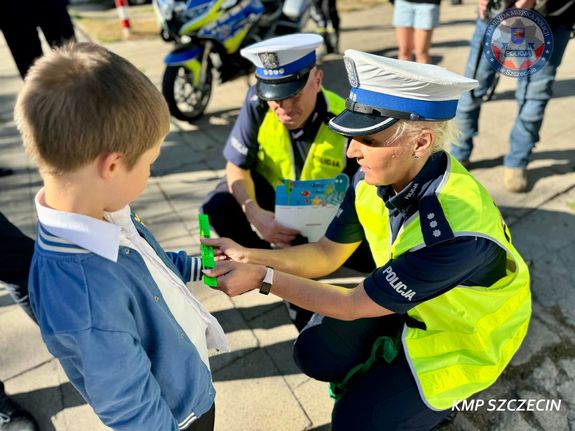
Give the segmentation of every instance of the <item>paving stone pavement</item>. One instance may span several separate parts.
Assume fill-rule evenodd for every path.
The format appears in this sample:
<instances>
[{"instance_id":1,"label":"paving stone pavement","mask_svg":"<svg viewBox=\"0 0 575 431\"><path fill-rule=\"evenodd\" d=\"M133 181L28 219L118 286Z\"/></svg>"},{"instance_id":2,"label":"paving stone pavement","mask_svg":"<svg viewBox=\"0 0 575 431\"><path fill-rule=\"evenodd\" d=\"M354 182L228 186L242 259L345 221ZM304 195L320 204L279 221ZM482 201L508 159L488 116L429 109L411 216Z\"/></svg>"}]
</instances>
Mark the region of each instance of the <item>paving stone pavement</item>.
<instances>
[{"instance_id":1,"label":"paving stone pavement","mask_svg":"<svg viewBox=\"0 0 575 431\"><path fill-rule=\"evenodd\" d=\"M575 325L575 242L575 148L572 135L575 94L575 44L570 42L555 84L555 97L549 104L541 134L529 171L530 190L524 194L509 194L503 190L501 163L516 110L513 94L514 79L502 78L495 99L484 106L473 160L473 173L488 188L510 226L517 247L531 267L533 283L533 317L527 339L502 377L493 387L475 396L486 405L471 412L459 413L449 430L575 430L575 345L572 338ZM297 333L289 322L284 305L276 298L250 293L231 299L200 284L192 286L195 293L222 323L234 351L210 357L218 396L216 430L329 430L331 404L325 385L310 379L298 372L291 358L291 347ZM165 248L181 248L198 253L197 209L204 195L213 188L223 173L224 162L220 154L247 89L245 79L216 87L207 114L194 125L174 121L147 190L134 205ZM43 431L106 430L68 381L57 361L47 352L35 327L0 287L0 376L9 392L37 418ZM16 175L0 179L0 209L27 233L34 236L35 216L32 201L41 184L38 174L24 154L11 114L21 83L5 43L0 38L0 166L14 168ZM353 48L392 56L396 55L389 3L342 13L342 49ZM474 2L469 0L459 7L442 2L441 25L435 32L431 52L434 62L462 73L473 28ZM171 47L159 39L115 43L106 46L132 61L159 86L163 70L162 58ZM560 411L490 411L488 401L500 399L561 400ZM341 55L328 55L323 60L326 87L346 95L348 89Z\"/></svg>"}]
</instances>

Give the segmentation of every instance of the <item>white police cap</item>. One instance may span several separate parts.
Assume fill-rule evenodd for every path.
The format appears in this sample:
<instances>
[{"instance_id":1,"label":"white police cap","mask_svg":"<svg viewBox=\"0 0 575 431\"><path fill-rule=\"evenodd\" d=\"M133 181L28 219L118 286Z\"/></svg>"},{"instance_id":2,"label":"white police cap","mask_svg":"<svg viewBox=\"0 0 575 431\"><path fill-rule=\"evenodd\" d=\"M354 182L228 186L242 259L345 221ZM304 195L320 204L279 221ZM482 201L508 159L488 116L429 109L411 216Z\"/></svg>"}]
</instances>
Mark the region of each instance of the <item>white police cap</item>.
<instances>
[{"instance_id":1,"label":"white police cap","mask_svg":"<svg viewBox=\"0 0 575 431\"><path fill-rule=\"evenodd\" d=\"M309 34L297 33L273 38L248 46L240 51L241 55L249 60L256 66L257 90L258 96L265 100L280 100L295 96L306 84L310 70L316 65L316 55L315 50L323 41L322 37L316 34Z\"/></svg>"},{"instance_id":2,"label":"white police cap","mask_svg":"<svg viewBox=\"0 0 575 431\"><path fill-rule=\"evenodd\" d=\"M383 57L354 50L346 50L344 59L351 88L350 94L346 102L346 109L339 115L331 120L329 125L334 131L347 136L365 136L379 132L394 124L400 119L423 121L443 121L455 117L458 100L461 94L478 86L478 82L435 65L423 64Z\"/></svg>"}]
</instances>

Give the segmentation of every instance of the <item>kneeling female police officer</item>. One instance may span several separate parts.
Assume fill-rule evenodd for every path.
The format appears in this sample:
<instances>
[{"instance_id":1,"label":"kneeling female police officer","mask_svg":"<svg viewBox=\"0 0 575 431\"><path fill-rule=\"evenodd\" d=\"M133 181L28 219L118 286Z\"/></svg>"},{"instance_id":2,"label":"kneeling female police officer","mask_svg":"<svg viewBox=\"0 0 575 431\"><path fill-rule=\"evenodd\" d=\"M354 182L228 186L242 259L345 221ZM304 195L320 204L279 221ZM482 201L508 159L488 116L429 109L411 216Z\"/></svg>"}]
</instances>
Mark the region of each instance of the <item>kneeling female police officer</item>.
<instances>
[{"instance_id":1,"label":"kneeling female police officer","mask_svg":"<svg viewBox=\"0 0 575 431\"><path fill-rule=\"evenodd\" d=\"M448 415L455 404L494 384L525 337L531 312L528 269L511 242L510 233L486 190L442 147L455 133L452 122L460 93L473 89L477 82L436 66L403 62L348 49L344 59L352 88L344 112L330 121L331 129L352 138L347 151L348 157L355 157L361 166L335 218L321 241L280 250L245 249L228 239L204 240L225 257L210 274L218 277L218 288L232 296L258 287L265 294L270 292L316 314L299 336L294 348L294 358L303 373L329 383L336 401L332 416L333 431L358 430L433 429ZM366 238L378 268L352 290L311 280L334 272Z\"/></svg>"}]
</instances>

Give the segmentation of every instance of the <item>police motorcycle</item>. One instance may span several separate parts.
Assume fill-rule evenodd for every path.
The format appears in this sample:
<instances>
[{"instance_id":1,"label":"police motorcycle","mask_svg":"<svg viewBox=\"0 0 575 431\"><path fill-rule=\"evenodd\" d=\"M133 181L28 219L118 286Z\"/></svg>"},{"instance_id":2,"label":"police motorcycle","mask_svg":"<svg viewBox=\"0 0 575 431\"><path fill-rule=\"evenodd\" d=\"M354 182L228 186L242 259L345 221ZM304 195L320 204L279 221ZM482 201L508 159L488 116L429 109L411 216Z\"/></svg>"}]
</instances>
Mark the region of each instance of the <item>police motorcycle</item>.
<instances>
[{"instance_id":1,"label":"police motorcycle","mask_svg":"<svg viewBox=\"0 0 575 431\"><path fill-rule=\"evenodd\" d=\"M178 119L191 122L202 115L209 102L214 82L223 83L239 77L248 75L254 66L240 55L240 49L249 45L274 36L299 32L308 20L312 0L153 0L155 12L162 29L161 34L163 40L176 43L175 49L164 58L166 68L163 76L162 91L172 115Z\"/></svg>"}]
</instances>

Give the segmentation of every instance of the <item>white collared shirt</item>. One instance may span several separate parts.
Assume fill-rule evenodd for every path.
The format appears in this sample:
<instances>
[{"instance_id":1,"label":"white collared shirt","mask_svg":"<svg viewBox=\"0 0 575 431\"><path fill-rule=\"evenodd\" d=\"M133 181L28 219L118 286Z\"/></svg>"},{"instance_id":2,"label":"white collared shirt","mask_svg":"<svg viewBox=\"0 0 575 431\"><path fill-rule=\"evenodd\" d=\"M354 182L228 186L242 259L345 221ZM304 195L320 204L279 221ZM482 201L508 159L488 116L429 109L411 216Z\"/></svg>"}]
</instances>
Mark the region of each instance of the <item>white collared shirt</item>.
<instances>
[{"instance_id":1,"label":"white collared shirt","mask_svg":"<svg viewBox=\"0 0 575 431\"><path fill-rule=\"evenodd\" d=\"M208 348L213 348L222 351L230 351L223 329L217 321L194 296L182 280L167 267L146 240L141 237L136 229L130 216L131 212L129 205L115 212L105 213L106 221L83 215L56 210L46 206L44 199L44 188L36 194L35 202L39 220L52 234L112 261L117 262L119 246L124 246L134 250L140 254L173 316L197 349L204 363L209 367Z\"/></svg>"}]
</instances>

